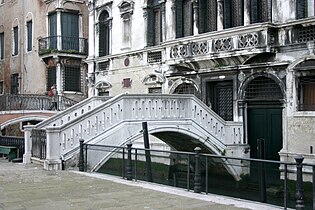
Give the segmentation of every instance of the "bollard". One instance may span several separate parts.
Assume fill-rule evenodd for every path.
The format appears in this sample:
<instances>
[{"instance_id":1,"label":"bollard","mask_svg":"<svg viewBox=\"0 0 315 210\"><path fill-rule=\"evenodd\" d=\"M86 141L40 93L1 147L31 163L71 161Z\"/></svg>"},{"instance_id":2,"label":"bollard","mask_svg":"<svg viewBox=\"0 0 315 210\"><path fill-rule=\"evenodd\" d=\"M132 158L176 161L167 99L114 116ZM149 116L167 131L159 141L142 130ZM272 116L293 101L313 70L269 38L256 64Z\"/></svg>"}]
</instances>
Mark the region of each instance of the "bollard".
<instances>
[{"instance_id":1,"label":"bollard","mask_svg":"<svg viewBox=\"0 0 315 210\"><path fill-rule=\"evenodd\" d=\"M83 173L84 169L84 157L83 146L84 140L82 139L78 140L80 141L80 148L79 161L79 165L78 163L79 167L79 171L82 171Z\"/></svg>"},{"instance_id":2,"label":"bollard","mask_svg":"<svg viewBox=\"0 0 315 210\"><path fill-rule=\"evenodd\" d=\"M126 170L126 174L127 180L132 180L132 167L131 152L131 148L132 144L130 143L128 143L127 146L128 154L127 161Z\"/></svg>"},{"instance_id":3,"label":"bollard","mask_svg":"<svg viewBox=\"0 0 315 210\"><path fill-rule=\"evenodd\" d=\"M304 210L304 197L303 180L302 167L302 163L304 159L302 156L299 156L295 158L297 164L296 166L297 170L296 183L296 210Z\"/></svg>"},{"instance_id":4,"label":"bollard","mask_svg":"<svg viewBox=\"0 0 315 210\"><path fill-rule=\"evenodd\" d=\"M201 191L201 182L200 165L200 157L199 152L200 154L201 149L200 147L196 147L195 150L195 167L194 184L194 192L196 193L200 193Z\"/></svg>"}]
</instances>

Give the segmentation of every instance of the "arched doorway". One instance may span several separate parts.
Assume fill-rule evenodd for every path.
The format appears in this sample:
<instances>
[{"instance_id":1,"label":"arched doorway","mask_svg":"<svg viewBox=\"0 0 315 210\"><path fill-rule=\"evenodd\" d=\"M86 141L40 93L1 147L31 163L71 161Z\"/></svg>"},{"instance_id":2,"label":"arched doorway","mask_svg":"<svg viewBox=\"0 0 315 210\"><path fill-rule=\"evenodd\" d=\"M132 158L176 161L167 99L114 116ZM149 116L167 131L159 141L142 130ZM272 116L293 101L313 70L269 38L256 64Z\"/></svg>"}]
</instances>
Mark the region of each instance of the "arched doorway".
<instances>
[{"instance_id":1,"label":"arched doorway","mask_svg":"<svg viewBox=\"0 0 315 210\"><path fill-rule=\"evenodd\" d=\"M246 119L247 137L248 143L250 147L250 158L259 158L258 155L257 144L258 139L263 139L265 147L264 153L265 155L265 159L272 160L280 160L279 152L282 148L283 143L282 132L282 110L283 92L281 88L282 84L281 80L268 74L266 75L256 75L245 85L243 98L247 107L246 111L247 115ZM268 180L270 181L274 180L279 176L277 168L277 165L272 165L267 167L274 172L268 172ZM257 170L255 170L255 164L251 162L251 177L257 177Z\"/></svg>"}]
</instances>

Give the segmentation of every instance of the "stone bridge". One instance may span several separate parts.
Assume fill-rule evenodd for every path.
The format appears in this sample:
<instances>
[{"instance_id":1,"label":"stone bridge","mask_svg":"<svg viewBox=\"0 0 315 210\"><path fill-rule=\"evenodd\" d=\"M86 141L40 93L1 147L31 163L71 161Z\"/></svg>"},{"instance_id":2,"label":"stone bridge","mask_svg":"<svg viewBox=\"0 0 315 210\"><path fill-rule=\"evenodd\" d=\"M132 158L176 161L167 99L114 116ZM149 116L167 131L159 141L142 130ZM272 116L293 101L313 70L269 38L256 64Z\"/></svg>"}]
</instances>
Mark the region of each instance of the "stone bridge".
<instances>
[{"instance_id":1,"label":"stone bridge","mask_svg":"<svg viewBox=\"0 0 315 210\"><path fill-rule=\"evenodd\" d=\"M142 123L147 121L149 134L158 138L177 150L184 151L193 151L197 145L202 147L203 152L225 156L244 157L244 152L247 147L243 140L243 127L241 122L227 122L222 119L201 101L193 95L157 95L153 94L139 95L123 94L113 98L97 97L93 97L79 103L67 110L58 114L36 126L28 126L26 130L39 129L45 129L47 137L47 154L44 166L46 169L59 168L61 158L67 161L78 154L79 140L83 138L85 143L93 144L121 146L129 142L132 142L141 137ZM96 170L112 156L115 152L101 153L94 152L88 159L88 165L92 171ZM240 167L235 167L230 164L226 164L227 169L237 180L242 172ZM26 131L26 137L31 135Z\"/></svg>"}]
</instances>

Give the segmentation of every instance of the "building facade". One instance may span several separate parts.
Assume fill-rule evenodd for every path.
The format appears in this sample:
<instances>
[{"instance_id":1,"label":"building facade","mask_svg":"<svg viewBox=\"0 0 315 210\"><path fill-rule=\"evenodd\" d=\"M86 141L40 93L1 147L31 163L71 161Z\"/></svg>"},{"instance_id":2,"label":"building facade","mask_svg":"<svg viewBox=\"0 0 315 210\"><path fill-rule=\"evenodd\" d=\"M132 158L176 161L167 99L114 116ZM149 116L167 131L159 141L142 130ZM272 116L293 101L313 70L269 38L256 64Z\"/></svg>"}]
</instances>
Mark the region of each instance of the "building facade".
<instances>
[{"instance_id":1,"label":"building facade","mask_svg":"<svg viewBox=\"0 0 315 210\"><path fill-rule=\"evenodd\" d=\"M85 92L85 68L83 60L87 54L88 19L87 10L87 5L85 0L68 1L58 0L31 0L33 1L1 0L0 6L0 94L22 95L23 94L45 94L53 84L57 85L58 93L63 96L65 95L75 99L81 99Z\"/></svg>"},{"instance_id":2,"label":"building facade","mask_svg":"<svg viewBox=\"0 0 315 210\"><path fill-rule=\"evenodd\" d=\"M31 110L38 111L51 109L50 103L51 99L46 95L53 85L56 85L58 96L58 109L62 110L87 97L86 80L87 65L83 62L87 55L88 19L87 1L83 0L33 0L29 1L23 0L0 0L0 111L12 111ZM25 117L13 128L22 128L22 121L26 124L31 121L32 117ZM0 122L0 128L3 134L11 134L4 131L3 123L8 127L7 122ZM20 116L18 112L16 116ZM10 118L14 118L13 114Z\"/></svg>"},{"instance_id":3,"label":"building facade","mask_svg":"<svg viewBox=\"0 0 315 210\"><path fill-rule=\"evenodd\" d=\"M121 93L135 93L194 94L226 121L243 122L244 132L243 143L250 145L250 150L243 151L251 157L257 157L257 139L265 139L267 159L278 160L290 160L298 154L303 155L308 162L314 159L315 109L315 72L314 39L315 35L314 0L308 0L142 0L88 0L89 16L89 50L86 62L88 66L88 96L103 95L114 96Z\"/></svg>"}]
</instances>

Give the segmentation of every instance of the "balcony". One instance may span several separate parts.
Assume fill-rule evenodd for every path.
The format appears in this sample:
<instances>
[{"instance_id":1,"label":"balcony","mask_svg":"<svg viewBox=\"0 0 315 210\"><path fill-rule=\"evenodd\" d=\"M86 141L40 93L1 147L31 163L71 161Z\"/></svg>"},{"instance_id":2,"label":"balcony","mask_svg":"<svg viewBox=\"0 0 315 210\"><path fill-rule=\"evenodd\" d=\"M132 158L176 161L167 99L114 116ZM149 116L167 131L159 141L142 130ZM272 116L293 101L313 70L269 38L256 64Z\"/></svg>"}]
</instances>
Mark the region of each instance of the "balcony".
<instances>
[{"instance_id":1,"label":"balcony","mask_svg":"<svg viewBox=\"0 0 315 210\"><path fill-rule=\"evenodd\" d=\"M32 94L21 94L19 95L0 95L0 111L24 110L51 110L52 105L50 97L46 95ZM58 109L60 110L64 110L70 107L78 102L66 97L62 96L58 96Z\"/></svg>"},{"instance_id":2,"label":"balcony","mask_svg":"<svg viewBox=\"0 0 315 210\"><path fill-rule=\"evenodd\" d=\"M72 54L77 55L82 55L86 56L88 52L88 46L87 39L85 38L72 37L62 36L52 36L48 37L39 39L39 55L42 56L51 54L56 53Z\"/></svg>"}]
</instances>

